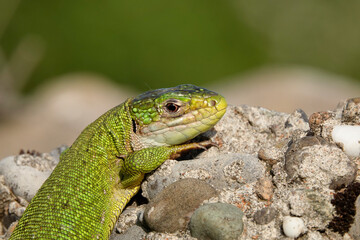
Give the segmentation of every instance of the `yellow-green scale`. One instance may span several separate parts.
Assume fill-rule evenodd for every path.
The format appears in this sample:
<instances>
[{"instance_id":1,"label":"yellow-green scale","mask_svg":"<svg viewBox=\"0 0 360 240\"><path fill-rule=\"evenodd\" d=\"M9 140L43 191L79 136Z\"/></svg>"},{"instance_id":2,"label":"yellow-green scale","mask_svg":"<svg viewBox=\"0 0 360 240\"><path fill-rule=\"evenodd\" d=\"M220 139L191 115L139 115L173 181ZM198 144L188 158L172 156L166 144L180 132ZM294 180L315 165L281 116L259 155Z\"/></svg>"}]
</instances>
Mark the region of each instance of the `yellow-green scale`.
<instances>
[{"instance_id":1,"label":"yellow-green scale","mask_svg":"<svg viewBox=\"0 0 360 240\"><path fill-rule=\"evenodd\" d=\"M130 117L125 110L125 104L121 104L106 113L86 128L72 146L61 155L61 160L51 175L42 186L22 217L16 229L10 239L38 239L42 238L53 239L106 239L115 222L117 217L127 202L137 191L139 187L127 189L120 189L119 171L124 162L116 156L125 155L129 153L126 149L126 141L130 141L131 122Z\"/></svg>"}]
</instances>

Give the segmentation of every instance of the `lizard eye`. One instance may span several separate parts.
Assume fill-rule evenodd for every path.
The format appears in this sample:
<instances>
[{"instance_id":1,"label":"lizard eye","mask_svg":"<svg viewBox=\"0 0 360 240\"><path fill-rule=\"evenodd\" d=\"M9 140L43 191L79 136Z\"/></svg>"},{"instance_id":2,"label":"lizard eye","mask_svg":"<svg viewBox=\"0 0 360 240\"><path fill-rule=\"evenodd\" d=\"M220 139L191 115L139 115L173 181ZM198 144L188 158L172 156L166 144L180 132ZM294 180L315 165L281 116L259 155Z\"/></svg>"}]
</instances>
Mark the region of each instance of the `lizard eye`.
<instances>
[{"instance_id":1,"label":"lizard eye","mask_svg":"<svg viewBox=\"0 0 360 240\"><path fill-rule=\"evenodd\" d=\"M179 110L180 106L172 102L170 102L166 104L165 107L166 111L170 113L175 113Z\"/></svg>"}]
</instances>

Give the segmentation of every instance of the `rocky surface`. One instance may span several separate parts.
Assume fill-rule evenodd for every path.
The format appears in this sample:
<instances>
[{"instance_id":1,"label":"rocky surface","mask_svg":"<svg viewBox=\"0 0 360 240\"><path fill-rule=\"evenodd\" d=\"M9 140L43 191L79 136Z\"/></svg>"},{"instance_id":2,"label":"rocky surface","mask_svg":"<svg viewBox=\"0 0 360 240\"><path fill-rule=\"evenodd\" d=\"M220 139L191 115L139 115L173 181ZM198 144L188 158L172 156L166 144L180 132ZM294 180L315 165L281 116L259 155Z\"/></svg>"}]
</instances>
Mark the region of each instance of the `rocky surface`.
<instances>
[{"instance_id":1,"label":"rocky surface","mask_svg":"<svg viewBox=\"0 0 360 240\"><path fill-rule=\"evenodd\" d=\"M204 181L192 178L185 178L174 183L168 186L155 197L145 208L144 217L145 222L148 227L158 232L174 232L180 230L186 230L186 228L194 211L199 207L202 202L218 195L217 191L210 185Z\"/></svg>"},{"instance_id":2,"label":"rocky surface","mask_svg":"<svg viewBox=\"0 0 360 240\"><path fill-rule=\"evenodd\" d=\"M340 126L360 126L359 118L360 106L358 97L339 103L337 110L315 113L309 117L301 110L296 110L291 114L281 113L258 107L242 106L229 106L226 114L213 130L206 133L202 137L211 139L218 145L200 153L194 152L195 158L187 156L180 161L168 160L159 169L148 175L142 185L142 196L137 195L132 203L121 215L110 239L197 239L240 239L290 239L295 236L301 239L359 239L359 193L359 168L360 156L348 155L346 143L333 140L333 130ZM26 186L5 171L0 182L0 215L2 219L0 233L3 234L13 221L20 217L27 203L23 198L22 192L32 197L36 190L28 191ZM192 213L202 209L206 217L212 210L205 207L215 203L230 207L242 212L236 220L225 217L226 221L215 218L205 218L205 222L212 224L210 229L196 227L201 234L194 233L193 222L200 227L202 221ZM24 166L11 162L20 156L3 159L0 164L11 164L13 173L21 170ZM41 168L44 164L27 163L26 168ZM228 210L214 210L220 215ZM37 156L47 162L46 155ZM237 233L227 238L228 233L233 231ZM36 181L36 176L31 174L32 181ZM35 163L40 159L32 158ZM16 189L12 184L16 181Z\"/></svg>"},{"instance_id":3,"label":"rocky surface","mask_svg":"<svg viewBox=\"0 0 360 240\"><path fill-rule=\"evenodd\" d=\"M239 239L243 231L243 212L238 208L230 204L222 203L209 203L211 204L206 204L198 208L191 217L191 221L189 226L192 236L201 239L213 239L224 240Z\"/></svg>"}]
</instances>

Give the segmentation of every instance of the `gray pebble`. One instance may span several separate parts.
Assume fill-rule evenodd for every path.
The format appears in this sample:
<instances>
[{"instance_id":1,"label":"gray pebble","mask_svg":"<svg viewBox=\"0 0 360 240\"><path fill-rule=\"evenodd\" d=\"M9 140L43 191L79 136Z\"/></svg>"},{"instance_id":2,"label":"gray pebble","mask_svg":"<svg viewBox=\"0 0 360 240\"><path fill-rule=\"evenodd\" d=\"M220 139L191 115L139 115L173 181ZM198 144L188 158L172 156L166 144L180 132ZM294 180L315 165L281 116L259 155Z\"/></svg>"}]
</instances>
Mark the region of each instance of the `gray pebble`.
<instances>
[{"instance_id":1,"label":"gray pebble","mask_svg":"<svg viewBox=\"0 0 360 240\"><path fill-rule=\"evenodd\" d=\"M174 232L178 230L185 230L192 214L195 209L198 208L203 201L218 195L217 191L207 183L201 180L188 178L189 179L183 179L176 182L167 187L154 198L146 207L144 214L144 220L150 229L160 232Z\"/></svg>"},{"instance_id":2,"label":"gray pebble","mask_svg":"<svg viewBox=\"0 0 360 240\"><path fill-rule=\"evenodd\" d=\"M266 207L262 209L257 211L254 215L253 218L256 223L262 225L270 223L277 215L278 214L275 208L271 207Z\"/></svg>"},{"instance_id":3,"label":"gray pebble","mask_svg":"<svg viewBox=\"0 0 360 240\"><path fill-rule=\"evenodd\" d=\"M230 204L222 203L210 203L202 206L195 211L191 219L190 226L191 235L201 240L226 240L239 239L243 231L243 212L238 208Z\"/></svg>"}]
</instances>

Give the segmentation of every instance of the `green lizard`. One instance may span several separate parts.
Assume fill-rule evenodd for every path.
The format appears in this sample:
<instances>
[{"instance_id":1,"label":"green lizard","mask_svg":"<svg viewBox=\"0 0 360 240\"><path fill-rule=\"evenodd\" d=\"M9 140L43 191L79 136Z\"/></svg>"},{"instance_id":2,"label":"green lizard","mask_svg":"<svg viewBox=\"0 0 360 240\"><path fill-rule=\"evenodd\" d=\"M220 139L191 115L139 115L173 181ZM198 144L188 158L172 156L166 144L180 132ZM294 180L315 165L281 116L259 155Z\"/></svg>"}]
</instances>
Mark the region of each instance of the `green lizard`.
<instances>
[{"instance_id":1,"label":"green lizard","mask_svg":"<svg viewBox=\"0 0 360 240\"><path fill-rule=\"evenodd\" d=\"M59 163L50 176L41 187L30 203L20 220L10 239L108 239L118 217L127 203L138 191L145 174L159 167L165 160L173 157L185 150L203 148L209 145L209 141L200 143L183 143L212 128L225 113L227 104L224 98L216 93L190 84L170 88L160 89L146 92L135 98L128 99L123 103L108 111L84 129L73 145L62 154Z\"/></svg>"}]
</instances>

